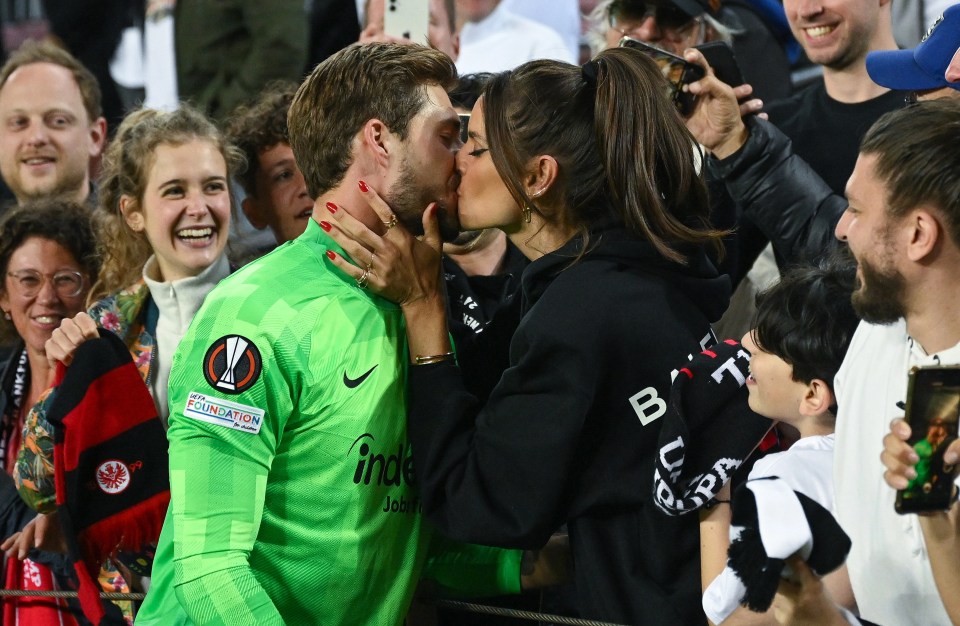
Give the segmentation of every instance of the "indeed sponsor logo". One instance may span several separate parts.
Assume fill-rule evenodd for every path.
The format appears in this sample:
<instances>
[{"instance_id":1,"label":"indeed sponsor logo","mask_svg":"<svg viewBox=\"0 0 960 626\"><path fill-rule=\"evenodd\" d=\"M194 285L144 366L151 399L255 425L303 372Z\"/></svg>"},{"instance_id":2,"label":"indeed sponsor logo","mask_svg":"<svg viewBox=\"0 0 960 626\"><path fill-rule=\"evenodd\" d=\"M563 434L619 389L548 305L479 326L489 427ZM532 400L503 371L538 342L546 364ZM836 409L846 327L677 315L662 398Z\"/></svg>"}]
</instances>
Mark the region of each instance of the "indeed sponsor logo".
<instances>
[{"instance_id":1,"label":"indeed sponsor logo","mask_svg":"<svg viewBox=\"0 0 960 626\"><path fill-rule=\"evenodd\" d=\"M372 434L366 432L355 440L348 451L348 455L356 454L358 458L353 478L354 484L398 486L402 484L409 486L414 486L414 476L413 461L410 455L410 446L402 443L398 444L394 454L392 449L389 454L375 450L376 442Z\"/></svg>"},{"instance_id":2,"label":"indeed sponsor logo","mask_svg":"<svg viewBox=\"0 0 960 626\"><path fill-rule=\"evenodd\" d=\"M265 411L256 407L249 406L210 396L197 392L191 392L188 397L183 412L185 416L222 426L251 433L258 433L261 427Z\"/></svg>"}]
</instances>

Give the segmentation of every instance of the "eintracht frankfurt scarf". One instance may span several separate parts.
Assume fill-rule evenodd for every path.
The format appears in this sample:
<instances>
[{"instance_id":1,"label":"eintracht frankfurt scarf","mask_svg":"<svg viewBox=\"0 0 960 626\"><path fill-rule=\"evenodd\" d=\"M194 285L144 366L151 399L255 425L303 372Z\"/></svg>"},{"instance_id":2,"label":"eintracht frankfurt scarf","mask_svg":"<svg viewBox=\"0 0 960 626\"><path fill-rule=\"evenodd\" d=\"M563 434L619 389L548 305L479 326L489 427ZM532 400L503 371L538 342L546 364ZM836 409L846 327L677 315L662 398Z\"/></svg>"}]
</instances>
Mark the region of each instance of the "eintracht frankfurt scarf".
<instances>
[{"instance_id":1,"label":"eintracht frankfurt scarf","mask_svg":"<svg viewBox=\"0 0 960 626\"><path fill-rule=\"evenodd\" d=\"M137 551L144 544L158 539L169 498L167 440L153 401L124 343L111 332L100 329L101 339L87 341L78 348L70 367L58 366L56 383L58 387L47 416L54 427L54 454L56 497L59 515L69 551L80 582L80 602L86 617L97 625L105 614L95 582L101 563L118 549Z\"/></svg>"},{"instance_id":2,"label":"eintracht frankfurt scarf","mask_svg":"<svg viewBox=\"0 0 960 626\"><path fill-rule=\"evenodd\" d=\"M655 463L654 486L654 501L661 510L670 515L680 515L698 509L712 499L772 427L773 422L753 412L748 406L748 392L744 385L749 372L749 354L735 340L725 340L693 357L675 376L659 438L659 451Z\"/></svg>"}]
</instances>

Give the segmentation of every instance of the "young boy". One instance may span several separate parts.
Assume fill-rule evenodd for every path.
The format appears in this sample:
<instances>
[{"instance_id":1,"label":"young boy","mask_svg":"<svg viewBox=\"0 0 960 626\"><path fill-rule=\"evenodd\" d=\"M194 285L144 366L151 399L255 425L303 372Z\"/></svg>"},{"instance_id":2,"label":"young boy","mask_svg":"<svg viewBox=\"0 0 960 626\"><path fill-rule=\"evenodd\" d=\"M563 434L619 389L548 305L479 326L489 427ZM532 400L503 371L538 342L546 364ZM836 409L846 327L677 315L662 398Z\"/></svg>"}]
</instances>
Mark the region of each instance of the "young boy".
<instances>
[{"instance_id":1,"label":"young boy","mask_svg":"<svg viewBox=\"0 0 960 626\"><path fill-rule=\"evenodd\" d=\"M298 86L291 83L276 82L270 84L250 107L238 107L228 122L227 133L231 141L244 152L248 168L238 177L246 195L241 204L242 210L253 227L260 230L270 227L278 245L296 238L306 229L313 207L313 200L310 196L303 176L296 162L290 145L287 124L287 113Z\"/></svg>"},{"instance_id":2,"label":"young boy","mask_svg":"<svg viewBox=\"0 0 960 626\"><path fill-rule=\"evenodd\" d=\"M757 461L749 475L750 479L774 476L781 478L792 489L808 496L835 514L832 472L834 443L835 401L832 384L859 321L851 306L850 295L854 287L854 268L848 264L835 261L816 267L797 268L787 273L778 284L757 296L756 326L743 337L742 344L751 354L750 375L747 380L750 408L761 415L790 425L798 431L800 438L786 451L769 455ZM764 617L738 605L743 589L732 570L725 566L729 534L730 514L728 485L701 522L701 539L703 546L702 576L706 586L703 601L704 610L712 623L737 624L775 623L771 611ZM837 603L843 606L853 605L845 567L824 577L824 583Z\"/></svg>"}]
</instances>

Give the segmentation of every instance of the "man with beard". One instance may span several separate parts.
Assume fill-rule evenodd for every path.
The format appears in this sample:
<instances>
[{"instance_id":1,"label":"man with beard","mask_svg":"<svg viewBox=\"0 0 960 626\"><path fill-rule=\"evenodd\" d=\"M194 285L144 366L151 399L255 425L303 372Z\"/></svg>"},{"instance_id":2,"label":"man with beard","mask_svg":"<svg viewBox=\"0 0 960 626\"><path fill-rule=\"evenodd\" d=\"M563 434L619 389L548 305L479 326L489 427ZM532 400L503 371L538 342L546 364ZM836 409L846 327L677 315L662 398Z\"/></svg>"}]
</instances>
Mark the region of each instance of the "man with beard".
<instances>
[{"instance_id":1,"label":"man with beard","mask_svg":"<svg viewBox=\"0 0 960 626\"><path fill-rule=\"evenodd\" d=\"M847 189L849 206L835 229L838 239L847 242L858 264L859 285L851 299L862 320L834 382L838 401L835 465L835 480L838 520L853 542L847 563L861 617L874 622L889 624L951 624L933 576L941 556L932 550L948 544L956 548L958 506L955 501L950 511L927 517L897 514L894 509L895 492L885 483L880 444L892 419L902 416L907 390L907 373L911 367L960 364L960 241L960 102L950 97L924 102L882 117L867 133ZM945 525L950 534L939 533L937 543L925 543L924 534L934 524ZM805 612L821 594L803 594ZM831 623L823 613L809 623ZM821 610L831 609L829 603L818 603ZM955 586L946 592L955 597Z\"/></svg>"},{"instance_id":2,"label":"man with beard","mask_svg":"<svg viewBox=\"0 0 960 626\"><path fill-rule=\"evenodd\" d=\"M460 148L458 118L444 90L456 78L453 63L445 54L422 46L374 43L347 47L317 66L295 95L288 117L291 146L316 205L304 234L232 275L208 296L174 358L169 387L171 504L158 547L152 585L137 624L401 624L425 563L446 587L461 585L474 591L517 592L520 580L518 552L461 546L428 563L428 553L439 555L439 541L421 519L406 428L406 341L400 308L364 290L367 277L379 267L375 258L355 259L368 273L353 281L330 261L346 252L325 234L333 227L323 218L342 210L381 235L396 222L383 223L359 194L366 183L383 190L392 210L408 229L422 231L422 213L429 202L438 202L446 236L457 233L455 152ZM457 578L463 570L442 565L470 564L471 580Z\"/></svg>"}]
</instances>

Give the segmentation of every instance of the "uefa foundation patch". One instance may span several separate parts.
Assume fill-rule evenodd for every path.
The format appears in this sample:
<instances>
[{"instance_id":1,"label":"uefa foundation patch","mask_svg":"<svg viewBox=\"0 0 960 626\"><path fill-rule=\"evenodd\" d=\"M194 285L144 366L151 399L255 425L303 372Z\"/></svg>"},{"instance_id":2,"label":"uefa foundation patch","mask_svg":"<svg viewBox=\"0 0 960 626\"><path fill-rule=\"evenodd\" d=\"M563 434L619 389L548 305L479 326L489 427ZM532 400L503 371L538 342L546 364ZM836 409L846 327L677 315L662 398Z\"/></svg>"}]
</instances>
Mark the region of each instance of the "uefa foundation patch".
<instances>
[{"instance_id":1,"label":"uefa foundation patch","mask_svg":"<svg viewBox=\"0 0 960 626\"><path fill-rule=\"evenodd\" d=\"M262 409L225 400L197 392L191 392L188 397L183 410L184 416L220 426L254 434L259 433L265 413Z\"/></svg>"},{"instance_id":2,"label":"uefa foundation patch","mask_svg":"<svg viewBox=\"0 0 960 626\"><path fill-rule=\"evenodd\" d=\"M207 351L203 360L203 373L208 383L217 390L230 394L239 394L252 386L259 378L262 369L261 354L252 341L240 335L227 335L215 341Z\"/></svg>"}]
</instances>

